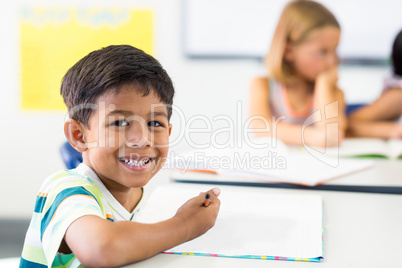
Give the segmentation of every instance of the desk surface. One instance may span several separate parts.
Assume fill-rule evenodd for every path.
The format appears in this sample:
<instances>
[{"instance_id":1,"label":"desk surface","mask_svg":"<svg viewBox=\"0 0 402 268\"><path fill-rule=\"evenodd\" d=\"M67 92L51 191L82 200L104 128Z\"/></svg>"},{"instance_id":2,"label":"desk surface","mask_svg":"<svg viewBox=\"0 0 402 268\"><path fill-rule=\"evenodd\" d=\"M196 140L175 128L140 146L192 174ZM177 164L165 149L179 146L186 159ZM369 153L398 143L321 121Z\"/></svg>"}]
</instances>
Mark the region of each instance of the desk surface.
<instances>
[{"instance_id":1,"label":"desk surface","mask_svg":"<svg viewBox=\"0 0 402 268\"><path fill-rule=\"evenodd\" d=\"M358 185L381 186L391 186L402 187L402 160L375 159L373 167L364 170L348 175L335 179L328 182L325 184L338 185Z\"/></svg>"},{"instance_id":2,"label":"desk surface","mask_svg":"<svg viewBox=\"0 0 402 268\"><path fill-rule=\"evenodd\" d=\"M216 175L207 173L195 172L174 172L173 177L176 182L197 183L224 185L250 186L297 189L306 189L306 188L318 190L343 191L377 193L395 193L402 194L402 160L397 160L375 159L372 167L362 170L330 180L323 184L312 187L298 185L294 184L278 183L268 181L256 180L249 180L241 178L232 177L225 175Z\"/></svg>"},{"instance_id":3,"label":"desk surface","mask_svg":"<svg viewBox=\"0 0 402 268\"><path fill-rule=\"evenodd\" d=\"M250 187L254 191L270 193L299 194L318 194L322 196L324 216L324 261L320 263L243 259L214 257L187 256L160 254L144 261L126 267L134 267L221 267L319 267L402 267L402 260L400 256L402 251L402 195L394 195L342 192L285 189ZM350 183L350 181L368 180L379 185L402 184L401 171L401 161L390 161L378 160L374 168L342 178L342 183ZM154 178L150 188L157 184L163 183L169 183L166 172L162 172ZM226 187L240 187L238 186L222 186L223 191ZM205 185L206 190L210 187Z\"/></svg>"}]
</instances>

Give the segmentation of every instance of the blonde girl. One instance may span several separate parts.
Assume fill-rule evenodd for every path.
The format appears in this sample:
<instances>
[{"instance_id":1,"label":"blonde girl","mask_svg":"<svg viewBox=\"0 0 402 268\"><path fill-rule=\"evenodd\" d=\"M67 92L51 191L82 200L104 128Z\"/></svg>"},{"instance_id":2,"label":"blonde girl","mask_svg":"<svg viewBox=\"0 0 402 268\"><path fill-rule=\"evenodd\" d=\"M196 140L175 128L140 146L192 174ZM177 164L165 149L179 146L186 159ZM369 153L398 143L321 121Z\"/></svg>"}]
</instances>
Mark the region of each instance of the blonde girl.
<instances>
[{"instance_id":1,"label":"blonde girl","mask_svg":"<svg viewBox=\"0 0 402 268\"><path fill-rule=\"evenodd\" d=\"M337 86L338 73L337 68L338 59L336 51L340 38L341 31L340 26L333 14L326 8L317 2L304 0L296 0L288 3L283 11L274 34L269 52L265 59L265 64L268 70L267 76L254 78L251 84L250 109L250 116L255 117L250 123L256 137L273 136L288 144L298 145L305 144L312 146L337 146L344 136L346 125L346 120L344 114L344 94Z\"/></svg>"}]
</instances>

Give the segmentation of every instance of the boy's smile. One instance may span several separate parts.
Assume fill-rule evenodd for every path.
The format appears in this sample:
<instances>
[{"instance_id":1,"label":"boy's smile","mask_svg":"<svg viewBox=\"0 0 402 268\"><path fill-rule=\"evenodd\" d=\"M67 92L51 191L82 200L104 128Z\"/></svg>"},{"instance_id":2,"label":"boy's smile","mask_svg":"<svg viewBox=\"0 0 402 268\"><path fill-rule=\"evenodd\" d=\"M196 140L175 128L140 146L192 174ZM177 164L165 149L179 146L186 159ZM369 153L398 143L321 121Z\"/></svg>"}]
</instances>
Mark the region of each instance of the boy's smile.
<instances>
[{"instance_id":1,"label":"boy's smile","mask_svg":"<svg viewBox=\"0 0 402 268\"><path fill-rule=\"evenodd\" d=\"M148 182L161 168L168 154L168 145L171 128L168 119L167 107L160 100L153 90L146 96L133 85L124 85L117 93L113 90L99 97L97 101L97 108L90 117L89 126L83 128L83 140L88 148L83 153L83 162L93 169L111 193L119 200L118 195L129 192L130 188L139 188L145 186Z\"/></svg>"},{"instance_id":2,"label":"boy's smile","mask_svg":"<svg viewBox=\"0 0 402 268\"><path fill-rule=\"evenodd\" d=\"M128 168L134 171L142 171L149 167L151 163L154 159L150 157L138 157L138 160L131 159L130 157L122 157L118 159Z\"/></svg>"}]
</instances>

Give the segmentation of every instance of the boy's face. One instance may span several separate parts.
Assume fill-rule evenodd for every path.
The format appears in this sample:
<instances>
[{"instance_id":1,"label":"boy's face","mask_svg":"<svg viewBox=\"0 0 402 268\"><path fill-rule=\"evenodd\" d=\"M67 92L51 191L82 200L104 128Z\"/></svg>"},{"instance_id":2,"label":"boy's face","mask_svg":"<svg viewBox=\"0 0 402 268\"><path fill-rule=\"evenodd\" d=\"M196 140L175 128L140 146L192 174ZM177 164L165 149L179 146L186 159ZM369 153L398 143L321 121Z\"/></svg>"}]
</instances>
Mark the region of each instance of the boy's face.
<instances>
[{"instance_id":1,"label":"boy's face","mask_svg":"<svg viewBox=\"0 0 402 268\"><path fill-rule=\"evenodd\" d=\"M167 108L152 90L149 95L143 97L133 85L122 86L119 93L109 92L99 97L97 101L97 109L91 116L89 122L89 128L84 128L83 138L88 149L83 152L83 162L94 170L108 189L112 188L117 191L124 191L133 188L145 186L149 181L161 168L166 159L168 152L168 145L171 126L168 121Z\"/></svg>"}]
</instances>

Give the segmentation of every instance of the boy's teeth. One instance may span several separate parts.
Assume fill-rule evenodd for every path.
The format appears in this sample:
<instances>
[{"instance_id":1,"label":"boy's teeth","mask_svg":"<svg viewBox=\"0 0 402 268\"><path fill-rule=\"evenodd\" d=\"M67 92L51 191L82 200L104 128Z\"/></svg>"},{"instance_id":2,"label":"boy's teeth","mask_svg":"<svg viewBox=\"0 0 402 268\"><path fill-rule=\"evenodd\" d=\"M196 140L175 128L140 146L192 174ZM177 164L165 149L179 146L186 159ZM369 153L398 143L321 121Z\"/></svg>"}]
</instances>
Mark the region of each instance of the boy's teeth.
<instances>
[{"instance_id":1,"label":"boy's teeth","mask_svg":"<svg viewBox=\"0 0 402 268\"><path fill-rule=\"evenodd\" d=\"M145 159L140 161L134 160L130 160L124 159L124 162L129 165L134 166L141 166L148 162L149 159Z\"/></svg>"}]
</instances>

